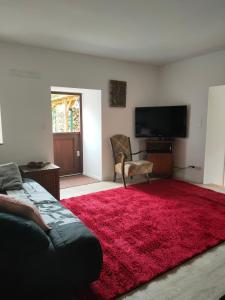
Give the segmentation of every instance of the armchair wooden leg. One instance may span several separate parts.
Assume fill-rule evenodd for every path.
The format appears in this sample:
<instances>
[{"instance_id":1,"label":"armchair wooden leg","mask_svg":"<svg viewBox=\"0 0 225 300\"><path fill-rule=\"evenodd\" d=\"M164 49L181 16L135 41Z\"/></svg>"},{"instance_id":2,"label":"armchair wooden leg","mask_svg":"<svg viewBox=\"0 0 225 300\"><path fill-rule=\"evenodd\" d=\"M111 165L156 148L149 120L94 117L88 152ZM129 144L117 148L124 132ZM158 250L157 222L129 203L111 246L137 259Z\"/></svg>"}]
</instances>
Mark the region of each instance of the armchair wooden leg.
<instances>
[{"instance_id":1,"label":"armchair wooden leg","mask_svg":"<svg viewBox=\"0 0 225 300\"><path fill-rule=\"evenodd\" d=\"M150 177L148 172L146 175L145 175L148 183L150 183Z\"/></svg>"},{"instance_id":2,"label":"armchair wooden leg","mask_svg":"<svg viewBox=\"0 0 225 300\"><path fill-rule=\"evenodd\" d=\"M124 186L124 188L126 188L126 184L124 172L122 172L122 178Z\"/></svg>"},{"instance_id":3,"label":"armchair wooden leg","mask_svg":"<svg viewBox=\"0 0 225 300\"><path fill-rule=\"evenodd\" d=\"M114 176L113 181L116 182L116 172L114 170Z\"/></svg>"},{"instance_id":4,"label":"armchair wooden leg","mask_svg":"<svg viewBox=\"0 0 225 300\"><path fill-rule=\"evenodd\" d=\"M122 153L121 166L122 180L123 180L124 188L126 188L125 173L125 169L124 171L125 167L125 159L126 157L124 153Z\"/></svg>"}]
</instances>

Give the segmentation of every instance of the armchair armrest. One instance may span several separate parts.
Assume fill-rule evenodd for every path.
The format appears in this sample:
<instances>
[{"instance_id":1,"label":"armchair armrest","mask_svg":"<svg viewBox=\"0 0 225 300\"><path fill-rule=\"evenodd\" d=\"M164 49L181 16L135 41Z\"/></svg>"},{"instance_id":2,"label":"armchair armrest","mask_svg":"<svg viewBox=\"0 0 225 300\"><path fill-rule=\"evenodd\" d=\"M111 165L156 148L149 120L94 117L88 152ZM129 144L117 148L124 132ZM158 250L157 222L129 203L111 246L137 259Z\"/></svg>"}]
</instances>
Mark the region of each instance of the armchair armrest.
<instances>
[{"instance_id":1,"label":"armchair armrest","mask_svg":"<svg viewBox=\"0 0 225 300\"><path fill-rule=\"evenodd\" d=\"M130 154L132 155L136 155L141 153L145 153L146 152L147 154L147 150L140 150L140 151L133 153Z\"/></svg>"}]
</instances>

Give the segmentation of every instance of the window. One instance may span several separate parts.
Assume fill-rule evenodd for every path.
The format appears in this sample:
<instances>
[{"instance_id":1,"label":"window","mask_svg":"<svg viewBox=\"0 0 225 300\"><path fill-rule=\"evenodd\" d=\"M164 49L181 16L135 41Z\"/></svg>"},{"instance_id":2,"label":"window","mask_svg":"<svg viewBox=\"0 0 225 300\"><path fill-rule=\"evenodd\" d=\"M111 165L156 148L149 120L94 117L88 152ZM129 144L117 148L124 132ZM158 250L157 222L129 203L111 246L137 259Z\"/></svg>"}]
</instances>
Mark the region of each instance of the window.
<instances>
[{"instance_id":1,"label":"window","mask_svg":"<svg viewBox=\"0 0 225 300\"><path fill-rule=\"evenodd\" d=\"M80 95L72 95L52 93L51 96L52 119L52 125L53 133L74 132L80 132Z\"/></svg>"}]
</instances>

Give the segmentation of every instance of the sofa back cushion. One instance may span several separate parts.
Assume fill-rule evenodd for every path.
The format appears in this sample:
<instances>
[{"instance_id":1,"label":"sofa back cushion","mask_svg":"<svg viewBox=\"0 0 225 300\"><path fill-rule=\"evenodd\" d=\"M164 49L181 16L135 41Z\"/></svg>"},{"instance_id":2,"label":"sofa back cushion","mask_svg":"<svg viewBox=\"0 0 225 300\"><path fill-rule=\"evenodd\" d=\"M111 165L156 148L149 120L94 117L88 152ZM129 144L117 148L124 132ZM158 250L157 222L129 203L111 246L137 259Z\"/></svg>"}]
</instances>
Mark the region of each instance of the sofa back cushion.
<instances>
[{"instance_id":1,"label":"sofa back cushion","mask_svg":"<svg viewBox=\"0 0 225 300\"><path fill-rule=\"evenodd\" d=\"M25 218L29 219L33 221L38 225L45 231L47 231L52 228L46 224L42 218L37 207L32 204L29 204L22 201L3 194L0 194L0 211L9 213L21 216Z\"/></svg>"},{"instance_id":2,"label":"sofa back cushion","mask_svg":"<svg viewBox=\"0 0 225 300\"><path fill-rule=\"evenodd\" d=\"M0 190L2 191L7 190L22 189L22 178L19 169L18 165L15 163L8 163L6 164L1 164L0 167Z\"/></svg>"}]
</instances>

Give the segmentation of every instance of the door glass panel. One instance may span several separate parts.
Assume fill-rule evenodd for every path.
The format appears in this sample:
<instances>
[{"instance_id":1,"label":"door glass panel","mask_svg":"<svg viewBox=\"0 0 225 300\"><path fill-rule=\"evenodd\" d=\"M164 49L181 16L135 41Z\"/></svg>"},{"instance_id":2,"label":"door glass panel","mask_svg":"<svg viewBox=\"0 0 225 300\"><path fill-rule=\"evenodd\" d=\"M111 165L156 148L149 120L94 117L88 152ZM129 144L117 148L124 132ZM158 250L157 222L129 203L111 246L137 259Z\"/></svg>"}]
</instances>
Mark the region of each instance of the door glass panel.
<instances>
[{"instance_id":1,"label":"door glass panel","mask_svg":"<svg viewBox=\"0 0 225 300\"><path fill-rule=\"evenodd\" d=\"M80 95L55 94L53 92L51 95L52 123L52 127L53 133L74 132L80 132Z\"/></svg>"}]
</instances>

